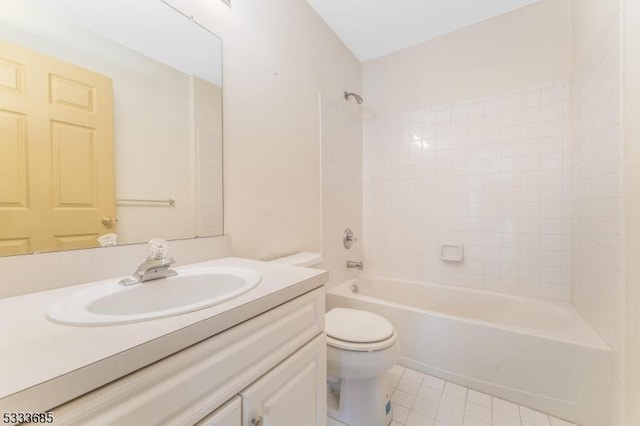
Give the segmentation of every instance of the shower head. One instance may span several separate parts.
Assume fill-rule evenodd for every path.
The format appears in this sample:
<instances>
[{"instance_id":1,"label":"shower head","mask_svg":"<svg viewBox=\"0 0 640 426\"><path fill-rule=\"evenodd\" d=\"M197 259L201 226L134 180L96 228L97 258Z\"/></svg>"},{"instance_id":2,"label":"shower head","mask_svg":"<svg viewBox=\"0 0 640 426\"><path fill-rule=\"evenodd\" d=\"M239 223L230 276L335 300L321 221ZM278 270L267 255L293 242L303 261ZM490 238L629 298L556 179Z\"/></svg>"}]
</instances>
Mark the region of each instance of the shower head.
<instances>
[{"instance_id":1,"label":"shower head","mask_svg":"<svg viewBox=\"0 0 640 426\"><path fill-rule=\"evenodd\" d=\"M362 104L364 102L363 98L359 95L355 93L351 92L346 92L345 90L344 95L344 97L347 101L351 95L352 96L353 96L358 104Z\"/></svg>"}]
</instances>

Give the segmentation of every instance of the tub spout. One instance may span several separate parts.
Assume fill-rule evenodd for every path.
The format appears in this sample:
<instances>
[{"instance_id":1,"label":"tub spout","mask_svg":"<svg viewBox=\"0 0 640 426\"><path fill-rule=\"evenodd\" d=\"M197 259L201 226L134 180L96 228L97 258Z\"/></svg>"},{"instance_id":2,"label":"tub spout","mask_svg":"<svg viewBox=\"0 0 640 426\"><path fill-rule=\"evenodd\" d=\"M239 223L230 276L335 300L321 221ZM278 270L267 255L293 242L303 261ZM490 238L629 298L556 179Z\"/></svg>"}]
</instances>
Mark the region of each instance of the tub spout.
<instances>
[{"instance_id":1,"label":"tub spout","mask_svg":"<svg viewBox=\"0 0 640 426\"><path fill-rule=\"evenodd\" d=\"M347 268L353 269L357 269L361 271L362 271L364 267L362 261L357 262L348 260L346 264Z\"/></svg>"}]
</instances>

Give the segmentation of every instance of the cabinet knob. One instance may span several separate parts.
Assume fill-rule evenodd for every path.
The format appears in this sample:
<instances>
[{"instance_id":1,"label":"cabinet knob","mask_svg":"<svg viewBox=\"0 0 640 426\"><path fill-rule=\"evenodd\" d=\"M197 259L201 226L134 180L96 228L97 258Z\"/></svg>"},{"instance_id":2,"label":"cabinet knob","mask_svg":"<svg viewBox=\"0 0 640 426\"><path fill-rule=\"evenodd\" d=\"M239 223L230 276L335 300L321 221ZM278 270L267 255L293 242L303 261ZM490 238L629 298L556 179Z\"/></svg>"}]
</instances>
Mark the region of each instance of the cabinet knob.
<instances>
[{"instance_id":1,"label":"cabinet knob","mask_svg":"<svg viewBox=\"0 0 640 426\"><path fill-rule=\"evenodd\" d=\"M264 417L260 416L251 420L251 422L253 426L263 426L263 418Z\"/></svg>"},{"instance_id":2,"label":"cabinet knob","mask_svg":"<svg viewBox=\"0 0 640 426\"><path fill-rule=\"evenodd\" d=\"M106 227L111 227L113 224L113 218L109 217L104 217L101 219L101 223Z\"/></svg>"}]
</instances>

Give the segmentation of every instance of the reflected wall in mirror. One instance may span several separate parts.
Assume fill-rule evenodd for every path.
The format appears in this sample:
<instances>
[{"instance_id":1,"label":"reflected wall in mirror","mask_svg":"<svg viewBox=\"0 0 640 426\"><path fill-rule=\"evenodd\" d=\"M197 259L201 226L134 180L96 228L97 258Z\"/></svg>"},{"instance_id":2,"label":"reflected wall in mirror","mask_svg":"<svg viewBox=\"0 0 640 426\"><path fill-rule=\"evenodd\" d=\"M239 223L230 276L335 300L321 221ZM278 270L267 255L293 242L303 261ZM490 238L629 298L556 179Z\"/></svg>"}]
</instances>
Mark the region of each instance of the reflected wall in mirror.
<instances>
[{"instance_id":1,"label":"reflected wall in mirror","mask_svg":"<svg viewBox=\"0 0 640 426\"><path fill-rule=\"evenodd\" d=\"M56 0L0 0L0 256L100 246L98 238L107 234L117 233L117 245L142 242L154 237L172 239L222 235L222 209L222 116L221 39L159 0Z\"/></svg>"}]
</instances>

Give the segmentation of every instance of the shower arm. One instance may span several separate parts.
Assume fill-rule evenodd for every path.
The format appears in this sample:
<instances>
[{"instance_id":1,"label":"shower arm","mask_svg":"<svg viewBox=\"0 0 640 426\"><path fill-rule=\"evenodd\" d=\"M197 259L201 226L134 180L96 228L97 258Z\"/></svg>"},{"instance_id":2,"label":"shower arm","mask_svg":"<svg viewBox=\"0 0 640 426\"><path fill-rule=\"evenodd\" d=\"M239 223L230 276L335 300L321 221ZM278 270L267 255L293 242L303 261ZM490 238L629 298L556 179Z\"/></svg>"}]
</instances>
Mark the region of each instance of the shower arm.
<instances>
[{"instance_id":1,"label":"shower arm","mask_svg":"<svg viewBox=\"0 0 640 426\"><path fill-rule=\"evenodd\" d=\"M344 93L344 97L347 101L349 99L352 95L358 104L362 104L364 102L363 98L359 95L353 92L349 92L345 91Z\"/></svg>"}]
</instances>

